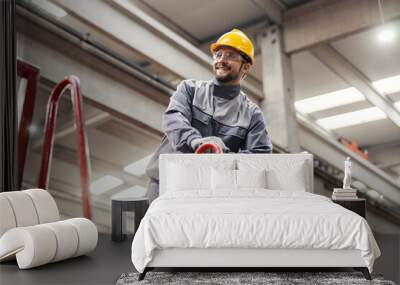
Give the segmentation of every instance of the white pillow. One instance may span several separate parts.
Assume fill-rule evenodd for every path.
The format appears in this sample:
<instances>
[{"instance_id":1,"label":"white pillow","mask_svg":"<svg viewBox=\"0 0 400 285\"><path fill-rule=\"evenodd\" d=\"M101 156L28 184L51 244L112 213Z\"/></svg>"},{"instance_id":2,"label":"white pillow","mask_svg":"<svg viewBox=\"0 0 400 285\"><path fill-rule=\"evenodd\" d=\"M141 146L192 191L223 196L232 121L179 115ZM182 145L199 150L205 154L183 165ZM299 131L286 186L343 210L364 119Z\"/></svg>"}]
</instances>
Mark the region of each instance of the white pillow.
<instances>
[{"instance_id":1,"label":"white pillow","mask_svg":"<svg viewBox=\"0 0 400 285\"><path fill-rule=\"evenodd\" d=\"M243 188L267 188L267 181L266 170L233 170L217 169L213 168L211 178L211 186L213 190L218 192L223 191L229 190L230 191L239 190Z\"/></svg>"},{"instance_id":2,"label":"white pillow","mask_svg":"<svg viewBox=\"0 0 400 285\"><path fill-rule=\"evenodd\" d=\"M243 188L267 188L267 172L264 168L263 170L236 170L237 182L237 187L238 189Z\"/></svg>"},{"instance_id":3,"label":"white pillow","mask_svg":"<svg viewBox=\"0 0 400 285\"><path fill-rule=\"evenodd\" d=\"M311 182L307 178L308 171L307 170L307 163L302 160L297 161L292 159L287 159L287 160L280 158L265 160L260 159L244 160L238 160L238 166L239 170L247 170L256 171L262 169L266 169L267 175L267 188L273 190L305 191L307 187Z\"/></svg>"},{"instance_id":4,"label":"white pillow","mask_svg":"<svg viewBox=\"0 0 400 285\"><path fill-rule=\"evenodd\" d=\"M235 169L236 165L236 160L221 158L215 159L214 155L204 155L197 155L193 156L189 155L181 155L176 158L167 160L165 164L166 170L165 181L163 187L164 191L174 191L197 190L212 190L211 183L211 173L213 168L220 169Z\"/></svg>"},{"instance_id":5,"label":"white pillow","mask_svg":"<svg viewBox=\"0 0 400 285\"><path fill-rule=\"evenodd\" d=\"M306 188L306 184L305 175L306 175L305 168L305 164L303 163L292 165L289 171L282 169L272 169L267 171L268 189L277 190L300 191L306 191L305 186Z\"/></svg>"},{"instance_id":6,"label":"white pillow","mask_svg":"<svg viewBox=\"0 0 400 285\"><path fill-rule=\"evenodd\" d=\"M212 168L211 175L211 186L214 191L222 190L226 190L231 191L236 190L237 186L236 177L236 170L224 169L220 169Z\"/></svg>"},{"instance_id":7,"label":"white pillow","mask_svg":"<svg viewBox=\"0 0 400 285\"><path fill-rule=\"evenodd\" d=\"M168 168L168 176L167 183L166 187L167 191L181 191L190 190L207 189L211 189L211 169L206 167L190 166L179 164L173 163L169 163Z\"/></svg>"}]
</instances>

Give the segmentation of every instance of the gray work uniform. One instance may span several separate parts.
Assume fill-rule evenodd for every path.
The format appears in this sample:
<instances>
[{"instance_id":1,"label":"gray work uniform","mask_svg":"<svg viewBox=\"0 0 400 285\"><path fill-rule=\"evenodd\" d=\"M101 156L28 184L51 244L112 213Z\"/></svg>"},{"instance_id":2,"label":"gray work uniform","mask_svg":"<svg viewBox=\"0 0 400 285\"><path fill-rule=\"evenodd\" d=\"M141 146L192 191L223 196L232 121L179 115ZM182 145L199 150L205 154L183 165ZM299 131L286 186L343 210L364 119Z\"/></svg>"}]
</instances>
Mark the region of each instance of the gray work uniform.
<instances>
[{"instance_id":1,"label":"gray work uniform","mask_svg":"<svg viewBox=\"0 0 400 285\"><path fill-rule=\"evenodd\" d=\"M197 138L215 136L221 138L230 151L236 153L272 153L272 144L266 129L266 125L259 107L248 99L244 93L240 90L240 86L220 86L217 81L183 80L171 98L163 119L163 128L165 132L162 142L147 166L146 173L151 179L149 184L148 195L151 201L158 196L158 182L159 178L158 161L159 155L165 153L193 153L194 151L191 147L191 141Z\"/></svg>"}]
</instances>

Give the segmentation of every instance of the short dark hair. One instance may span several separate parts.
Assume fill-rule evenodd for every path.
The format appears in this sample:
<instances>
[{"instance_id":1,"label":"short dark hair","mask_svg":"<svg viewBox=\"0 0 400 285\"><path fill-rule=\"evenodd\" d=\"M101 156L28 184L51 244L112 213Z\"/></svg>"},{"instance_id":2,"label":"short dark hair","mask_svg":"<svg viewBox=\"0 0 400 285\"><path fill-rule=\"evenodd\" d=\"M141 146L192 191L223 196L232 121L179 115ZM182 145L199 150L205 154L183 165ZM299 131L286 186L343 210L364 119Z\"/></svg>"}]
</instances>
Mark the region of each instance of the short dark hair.
<instances>
[{"instance_id":1,"label":"short dark hair","mask_svg":"<svg viewBox=\"0 0 400 285\"><path fill-rule=\"evenodd\" d=\"M245 62L246 63L252 63L252 62L249 56L242 52L240 52L241 55Z\"/></svg>"}]
</instances>

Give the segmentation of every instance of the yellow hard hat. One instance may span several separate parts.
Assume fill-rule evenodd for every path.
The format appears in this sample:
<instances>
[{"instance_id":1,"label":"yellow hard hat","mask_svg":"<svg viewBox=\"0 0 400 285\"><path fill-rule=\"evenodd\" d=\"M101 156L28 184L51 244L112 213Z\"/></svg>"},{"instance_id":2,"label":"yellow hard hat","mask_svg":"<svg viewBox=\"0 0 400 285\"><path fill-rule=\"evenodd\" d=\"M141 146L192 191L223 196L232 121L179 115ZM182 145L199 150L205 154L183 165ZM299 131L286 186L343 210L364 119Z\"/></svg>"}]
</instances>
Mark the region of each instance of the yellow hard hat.
<instances>
[{"instance_id":1,"label":"yellow hard hat","mask_svg":"<svg viewBox=\"0 0 400 285\"><path fill-rule=\"evenodd\" d=\"M254 62L254 47L250 39L241 31L237 29L233 29L233 30L222 35L215 43L211 44L210 49L213 54L218 48L222 46L226 46L231 47L237 50L246 55L250 60L252 65Z\"/></svg>"}]
</instances>

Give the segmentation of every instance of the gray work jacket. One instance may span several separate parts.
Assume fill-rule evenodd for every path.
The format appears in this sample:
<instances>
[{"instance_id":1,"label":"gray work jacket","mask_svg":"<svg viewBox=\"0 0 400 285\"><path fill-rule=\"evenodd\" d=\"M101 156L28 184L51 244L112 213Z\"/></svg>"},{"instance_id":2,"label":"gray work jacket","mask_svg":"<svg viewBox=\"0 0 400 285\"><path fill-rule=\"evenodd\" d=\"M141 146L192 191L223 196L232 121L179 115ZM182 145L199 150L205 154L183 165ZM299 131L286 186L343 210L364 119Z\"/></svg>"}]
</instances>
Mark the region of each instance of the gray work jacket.
<instances>
[{"instance_id":1,"label":"gray work jacket","mask_svg":"<svg viewBox=\"0 0 400 285\"><path fill-rule=\"evenodd\" d=\"M240 86L220 86L217 81L183 80L171 98L163 119L163 126L165 134L161 144L150 161L146 169L147 175L153 180L159 181L158 158L161 153L193 153L194 151L191 147L191 141L196 138L211 136L220 137L231 152L240 153L272 153L272 144L266 129L266 125L259 107L250 101L240 89Z\"/></svg>"}]
</instances>

